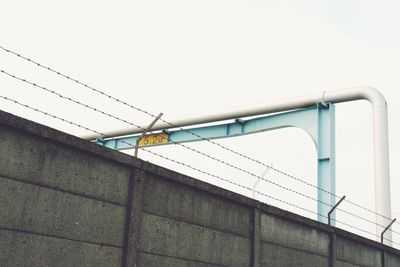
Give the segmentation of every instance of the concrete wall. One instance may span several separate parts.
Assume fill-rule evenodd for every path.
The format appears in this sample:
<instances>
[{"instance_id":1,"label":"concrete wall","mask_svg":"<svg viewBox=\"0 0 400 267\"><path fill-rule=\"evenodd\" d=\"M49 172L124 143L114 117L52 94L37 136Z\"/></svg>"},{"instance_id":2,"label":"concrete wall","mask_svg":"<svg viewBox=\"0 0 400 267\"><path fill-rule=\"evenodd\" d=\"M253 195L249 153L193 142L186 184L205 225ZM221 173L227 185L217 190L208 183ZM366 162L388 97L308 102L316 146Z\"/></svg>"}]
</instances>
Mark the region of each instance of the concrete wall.
<instances>
[{"instance_id":1,"label":"concrete wall","mask_svg":"<svg viewBox=\"0 0 400 267\"><path fill-rule=\"evenodd\" d=\"M400 266L400 251L358 236L258 202L183 175L90 143L0 111L0 266L132 266L151 267L156 266L189 267L333 266Z\"/></svg>"}]
</instances>

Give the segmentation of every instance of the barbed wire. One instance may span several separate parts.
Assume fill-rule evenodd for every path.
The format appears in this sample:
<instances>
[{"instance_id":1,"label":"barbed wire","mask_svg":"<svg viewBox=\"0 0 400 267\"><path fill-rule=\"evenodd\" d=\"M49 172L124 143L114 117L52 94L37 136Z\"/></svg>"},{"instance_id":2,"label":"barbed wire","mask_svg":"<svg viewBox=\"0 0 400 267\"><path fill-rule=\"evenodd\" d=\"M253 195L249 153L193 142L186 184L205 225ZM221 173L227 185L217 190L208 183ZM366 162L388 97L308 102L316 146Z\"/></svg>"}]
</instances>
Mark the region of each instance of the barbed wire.
<instances>
[{"instance_id":1,"label":"barbed wire","mask_svg":"<svg viewBox=\"0 0 400 267\"><path fill-rule=\"evenodd\" d=\"M82 125L65 119L50 113L43 111L39 109L20 102L11 98L0 95L0 98L6 100L23 107L34 111L50 117L75 126L83 129L97 134L104 135L104 133L97 131ZM190 165L170 158L155 152L146 149L140 146L140 149L161 158L168 160L172 162L186 167L196 171L218 179L232 184L240 187L247 190L252 190L254 189L231 181L225 178L219 176L199 169ZM257 193L285 204L290 205L302 210L309 212L312 211L305 208L301 207L280 199L275 198L266 194L257 191ZM385 228L385 227L374 222L352 213L346 211L341 209L336 209L346 214L381 227ZM319 201L304 194L294 191L302 196L313 200L314 201ZM131 147L135 147L135 145L125 141L120 141ZM400 235L400 233L390 229L392 232ZM286 191L287 190L293 190L288 188L284 187ZM278 183L274 185L281 187ZM328 217L325 215L320 215L323 217ZM198 150L194 152L199 152Z\"/></svg>"},{"instance_id":2,"label":"barbed wire","mask_svg":"<svg viewBox=\"0 0 400 267\"><path fill-rule=\"evenodd\" d=\"M203 152L180 143L170 139L170 141L176 145L179 145L191 151L225 165L253 177L258 178L275 186L287 191L301 196L326 206L332 207L333 205L320 200L293 189L282 185L266 178L255 174L247 170L238 167L218 158L209 155ZM138 125L98 109L84 103L63 95L59 93L37 84L9 73L1 69L0 68L0 72L5 74L13 78L31 85L45 91L55 95L61 98L72 102L84 107L92 110L101 114L123 122L135 127L141 128L144 132L146 129ZM368 222L372 222L372 221L338 208L337 210L341 211L349 215ZM385 228L385 226L379 225L380 227Z\"/></svg>"},{"instance_id":3,"label":"barbed wire","mask_svg":"<svg viewBox=\"0 0 400 267\"><path fill-rule=\"evenodd\" d=\"M198 169L188 164L184 163L178 161L149 150L141 148L145 151L156 156L160 157L169 161L180 165L185 166L191 169L202 173L221 180L225 181L242 188L256 193L260 195L274 200L282 203L313 214L328 219L328 216L319 213L294 204L271 196L261 192L249 187L233 182L227 179ZM362 232L367 233L376 237L380 237L380 236L370 232L363 229L338 220L335 218L331 218L331 220L342 224L346 226ZM343 210L339 210L349 215L354 216L365 221L384 228L386 227L381 225L375 222L365 219L357 215L348 212ZM384 238L385 240L390 241L396 244L400 245L400 243L397 243L389 239ZM400 235L400 233L390 229L387 230Z\"/></svg>"},{"instance_id":4,"label":"barbed wire","mask_svg":"<svg viewBox=\"0 0 400 267\"><path fill-rule=\"evenodd\" d=\"M309 199L320 203L329 207L334 206L329 204L305 194L292 189L267 179L264 177L255 174L249 171L236 166L225 161L212 156L193 148L183 144L170 139L173 144L181 146L191 151L213 160L223 164L237 170L254 177L259 178L273 185L285 190L299 195ZM12 74L0 68L0 73L6 74L8 76L12 78L23 82L45 91L49 93L53 94L61 98L79 105L83 107L94 111L106 116L120 121L141 129L145 132L145 128L121 118L101 110L79 101L63 95L53 90L47 88L38 84L19 77Z\"/></svg>"},{"instance_id":5,"label":"barbed wire","mask_svg":"<svg viewBox=\"0 0 400 267\"><path fill-rule=\"evenodd\" d=\"M119 103L124 105L130 108L145 114L151 117L156 118L157 116L143 109L128 103L105 92L71 77L60 72L48 66L46 66L36 61L22 55L6 48L0 45L0 49L6 52L14 55L38 66L44 69L76 83L91 90ZM209 139L199 135L187 129L170 122L160 117L159 120L165 123L174 128L180 129L204 141L206 141L218 146L223 149L230 152L235 154L241 157L254 162L258 164L271 169L288 177L297 181L305 184L330 195L340 198L341 197L329 191L314 185L303 180L278 169L256 159L250 157ZM139 127L137 128L144 129Z\"/></svg>"},{"instance_id":6,"label":"barbed wire","mask_svg":"<svg viewBox=\"0 0 400 267\"><path fill-rule=\"evenodd\" d=\"M103 111L99 109L79 101L71 98L72 97L67 97L53 90L47 88L36 83L29 81L28 80L14 75L2 69L0 69L0 73L2 73L12 78L28 84L40 89L57 96L61 98L79 105L85 108L87 108L106 116L120 121L131 125L140 129L144 131L146 130L145 128L138 125L130 122L124 119L122 119L111 114Z\"/></svg>"},{"instance_id":7,"label":"barbed wire","mask_svg":"<svg viewBox=\"0 0 400 267\"><path fill-rule=\"evenodd\" d=\"M249 175L255 177L287 191L301 196L321 204L330 207L334 206L330 204L310 196L303 193L282 185L259 175L253 173L249 171L238 167L225 161L209 155L196 149L190 147L170 139L170 141L176 145L179 145L191 151L220 163ZM92 110L101 114L120 121L143 130L143 131L147 130L145 128L133 123L96 108L84 103L63 95L53 90L47 88L38 84L19 77L1 69L0 68L0 72L12 78L23 82L45 91L49 93L53 94L61 98L79 105ZM361 216L351 213L337 207L337 210L354 217L362 220L366 222L373 223L385 229L385 226L376 223ZM103 133L100 135L104 135Z\"/></svg>"},{"instance_id":8,"label":"barbed wire","mask_svg":"<svg viewBox=\"0 0 400 267\"><path fill-rule=\"evenodd\" d=\"M215 174L202 170L191 165L168 157L164 155L149 150L142 147L138 147L142 150L148 153L176 164L189 168L193 170L228 183L249 191L253 191L259 195L266 197L273 200L309 213L326 218L329 218L325 215L289 202L269 195L256 190L255 191L251 188ZM3 96L0 96L3 99L11 102L15 104L34 111L50 117L61 121L94 133L103 135L103 133L77 123L68 120L50 113L28 105L11 98ZM332 217L331 220L356 230L366 233L375 237L380 237L380 236L360 228L338 220ZM125 141L120 141L132 147L135 147L135 145ZM385 240L390 241L395 244L400 245L400 243L384 238ZM379 225L375 223L371 221L372 224ZM395 233L397 232L391 231Z\"/></svg>"},{"instance_id":9,"label":"barbed wire","mask_svg":"<svg viewBox=\"0 0 400 267\"><path fill-rule=\"evenodd\" d=\"M92 129L65 119L49 113L30 106L26 104L24 104L18 101L5 96L0 95L0 98L11 102L15 104L34 111L53 118L69 124L92 132L97 134L101 134L101 133Z\"/></svg>"},{"instance_id":10,"label":"barbed wire","mask_svg":"<svg viewBox=\"0 0 400 267\"><path fill-rule=\"evenodd\" d=\"M236 186L249 190L254 190L251 188L243 185L232 181L228 179L206 171L204 171L189 164L181 162L158 153L149 150L142 147L138 148L148 153L177 164L184 166L201 173L218 179L229 183ZM103 135L103 133L92 129L82 125L57 116L20 102L14 99L8 98L10 97L0 96L0 98L6 100L23 107L34 111L50 117L75 126L94 133ZM273 197L261 192L255 191L259 194L270 198L274 200L279 201L285 204L290 205L299 209L316 214L314 211L305 208L277 198ZM135 147L135 144L130 143L125 141L121 141L123 142L131 147ZM327 216L321 215L323 216L327 218Z\"/></svg>"},{"instance_id":11,"label":"barbed wire","mask_svg":"<svg viewBox=\"0 0 400 267\"><path fill-rule=\"evenodd\" d=\"M336 198L341 198L341 197L325 189L319 187L315 185L279 169L271 166L267 164L242 153L238 152L219 143L199 135L189 130L160 118L159 120L171 126L171 127L180 129L204 141L206 141L223 149L265 167L269 168L274 171L290 178L325 193L335 197ZM145 110L128 103L105 92L62 73L48 66L46 66L34 60L15 52L0 45L0 49L6 52L14 55L37 66L60 76L76 83L119 103L152 117L156 118L157 116ZM352 205L391 221L391 218L378 213L375 211L347 199L343 200ZM132 124L123 119L123 121L132 125L142 130L146 129L138 125ZM251 174L244 170L244 172L258 178L264 179L260 176ZM38 86L36 84L28 82L24 79L19 80L29 83L34 86ZM48 90L40 86L39 87L52 93L59 94L51 90ZM3 71L0 71L14 78L19 79L18 78ZM233 167L236 169L242 169L235 166L228 163L228 166ZM209 157L203 153L196 151L198 153L204 156ZM322 204L332 206L326 203L320 202ZM74 102L71 98L64 98L70 100ZM400 225L400 221L395 223ZM182 144L181 144L183 147L188 147ZM379 225L384 228L386 226ZM360 220L363 217L359 216ZM173 143L177 143L172 141Z\"/></svg>"}]
</instances>

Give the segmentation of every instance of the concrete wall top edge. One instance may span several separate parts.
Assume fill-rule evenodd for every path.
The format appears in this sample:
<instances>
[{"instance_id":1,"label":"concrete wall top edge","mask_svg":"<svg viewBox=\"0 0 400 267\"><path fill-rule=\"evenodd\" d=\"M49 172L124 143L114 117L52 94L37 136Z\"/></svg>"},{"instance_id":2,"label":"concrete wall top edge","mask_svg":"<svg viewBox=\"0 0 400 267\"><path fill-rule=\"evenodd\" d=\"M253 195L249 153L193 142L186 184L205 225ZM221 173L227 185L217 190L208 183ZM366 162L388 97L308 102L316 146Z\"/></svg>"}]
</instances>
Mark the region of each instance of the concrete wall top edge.
<instances>
[{"instance_id":1,"label":"concrete wall top edge","mask_svg":"<svg viewBox=\"0 0 400 267\"><path fill-rule=\"evenodd\" d=\"M176 181L211 193L260 210L261 211L277 216L284 219L304 224L327 232L334 233L352 239L370 246L381 248L396 255L400 255L400 250L376 242L341 229L335 228L308 218L298 215L294 213L271 206L224 189L176 172L160 166L141 160L120 152L94 144L90 142L60 131L28 120L0 110L0 124L37 137L46 139L62 146L67 146L95 156L122 164L132 168L137 168L164 178Z\"/></svg>"},{"instance_id":2,"label":"concrete wall top edge","mask_svg":"<svg viewBox=\"0 0 400 267\"><path fill-rule=\"evenodd\" d=\"M397 249L378 242L361 236L355 234L340 228L332 227L334 232L337 236L352 240L353 241L358 242L364 245L365 245L379 249L382 249L400 256L400 250Z\"/></svg>"},{"instance_id":3,"label":"concrete wall top edge","mask_svg":"<svg viewBox=\"0 0 400 267\"><path fill-rule=\"evenodd\" d=\"M75 148L79 150L91 153L101 157L127 165L139 168L141 165L141 160L129 156L120 152L97 145L70 134L66 133L32 121L14 115L0 110L0 124L13 128L20 131L34 135L38 137L50 140L61 145Z\"/></svg>"}]
</instances>

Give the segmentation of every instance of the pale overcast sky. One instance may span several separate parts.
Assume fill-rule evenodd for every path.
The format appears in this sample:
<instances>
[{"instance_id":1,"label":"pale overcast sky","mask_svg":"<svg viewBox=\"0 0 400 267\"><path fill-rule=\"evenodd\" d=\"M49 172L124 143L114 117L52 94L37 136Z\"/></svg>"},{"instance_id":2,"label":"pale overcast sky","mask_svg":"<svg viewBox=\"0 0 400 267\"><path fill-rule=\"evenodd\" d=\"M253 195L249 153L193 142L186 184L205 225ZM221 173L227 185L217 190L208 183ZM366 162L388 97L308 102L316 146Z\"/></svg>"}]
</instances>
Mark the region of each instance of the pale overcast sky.
<instances>
[{"instance_id":1,"label":"pale overcast sky","mask_svg":"<svg viewBox=\"0 0 400 267\"><path fill-rule=\"evenodd\" d=\"M20 53L155 114L163 112L166 120L230 107L257 104L277 99L355 86L368 85L379 89L386 97L389 109L392 211L400 215L400 198L398 194L400 170L397 160L400 155L400 128L396 118L400 111L399 77L400 63L400 2L393 0L290 1L286 0L162 1L16 1L3 0L0 12L0 45ZM374 192L371 109L368 103L363 101L336 105L337 117L337 194L374 210ZM316 185L316 152L312 141L301 129L285 129L254 135L217 141L290 173ZM84 88L0 51L0 68L85 102L138 124L150 123L151 118L95 95ZM101 131L129 126L81 108L0 74L0 95L7 96ZM154 149L158 152L182 161L189 161L195 166L249 186L254 183L254 177L247 177L217 163L200 158L175 146ZM83 131L15 106L1 100L1 109L79 136ZM237 164L259 174L263 172L263 168L201 142L192 145L198 149ZM151 157L144 152L139 153L142 158L247 195L251 194L216 180ZM282 192L265 183L257 187L260 191L315 210L316 204L286 192ZM315 189L304 186L271 172L268 178L315 197ZM365 230L376 232L374 227L338 213L338 218L352 225L362 225ZM264 201L312 218L312 215L259 197ZM374 220L374 215L345 206L361 216ZM394 240L400 242L400 236L394 236Z\"/></svg>"}]
</instances>

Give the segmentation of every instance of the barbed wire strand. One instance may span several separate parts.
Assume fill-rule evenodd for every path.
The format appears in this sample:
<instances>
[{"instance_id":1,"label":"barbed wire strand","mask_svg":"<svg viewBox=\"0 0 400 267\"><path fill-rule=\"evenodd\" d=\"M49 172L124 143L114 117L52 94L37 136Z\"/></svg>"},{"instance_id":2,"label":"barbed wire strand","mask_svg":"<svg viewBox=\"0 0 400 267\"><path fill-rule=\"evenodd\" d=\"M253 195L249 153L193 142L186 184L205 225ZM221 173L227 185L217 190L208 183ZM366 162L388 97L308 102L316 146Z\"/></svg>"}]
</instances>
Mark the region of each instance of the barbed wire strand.
<instances>
[{"instance_id":1,"label":"barbed wire strand","mask_svg":"<svg viewBox=\"0 0 400 267\"><path fill-rule=\"evenodd\" d=\"M247 190L252 191L253 191L253 189L249 187L233 182L227 179L204 171L190 165L167 157L146 149L142 149L145 151L159 157L177 164L182 165L194 170L210 176L227 182ZM323 217L327 219L328 217L327 216L311 210L305 208L283 200L279 199L258 191L256 190L255 192L260 195L282 203L288 205L315 215ZM351 228L371 235L375 237L380 237L380 236L363 229L341 221L333 218L331 218L331 220ZM400 245L400 243L398 243L386 238L384 238L385 240L390 241L395 244ZM372 222L376 225L378 225L376 223Z\"/></svg>"},{"instance_id":2,"label":"barbed wire strand","mask_svg":"<svg viewBox=\"0 0 400 267\"><path fill-rule=\"evenodd\" d=\"M26 104L24 104L18 101L5 96L1 96L0 94L0 98L6 100L15 104L34 111L50 117L72 125L92 132L97 134L101 134L101 133L90 128L84 126L80 124L76 123L73 122L57 116L49 113L30 106Z\"/></svg>"},{"instance_id":3,"label":"barbed wire strand","mask_svg":"<svg viewBox=\"0 0 400 267\"><path fill-rule=\"evenodd\" d=\"M204 171L193 166L168 157L163 155L149 150L139 146L140 149L158 157L189 168L196 171L231 184L248 190L252 190L252 188L243 185L232 181L228 179L224 178L206 171ZM103 134L103 133L92 129L82 125L68 120L33 107L22 103L16 100L4 96L0 96L3 99L11 102L15 104L34 111L50 117L83 129L98 134ZM265 196L277 201L280 201L285 204L290 205L303 210L309 212L316 214L314 211L296 205L277 198L272 197L268 195L257 191L261 195ZM135 147L135 145L125 141L121 141L132 147ZM327 216L321 215L323 216L327 218Z\"/></svg>"},{"instance_id":4,"label":"barbed wire strand","mask_svg":"<svg viewBox=\"0 0 400 267\"><path fill-rule=\"evenodd\" d=\"M199 135L189 130L174 124L167 121L162 118L158 119L174 128L177 128L186 132L200 139L211 143L225 150L235 154L241 157L254 162L265 167L269 168L274 171L306 185L312 187L325 193L333 196L337 198L341 198L341 197L331 192L306 181L279 169L271 166L267 164L242 153L238 152L219 143L206 138ZM78 80L73 78L58 71L48 66L46 66L38 62L13 51L6 48L0 45L0 49L8 53L10 53L37 66L74 82L91 90L117 102L154 118L158 117L145 110L128 103L91 86ZM390 220L392 219L368 208L347 199L343 200L352 205L367 211L381 217ZM142 130L146 128L136 125L132 125ZM400 222L396 222L396 223L400 225ZM9 74L2 71L4 73L9 75Z\"/></svg>"},{"instance_id":5,"label":"barbed wire strand","mask_svg":"<svg viewBox=\"0 0 400 267\"><path fill-rule=\"evenodd\" d=\"M158 157L183 166L211 177L216 178L220 180L250 191L253 191L253 188L234 182L228 179L197 168L189 164L176 160L155 152L149 150L142 147L138 147L142 150L153 155ZM83 129L94 133L103 135L103 133L77 123L68 120L50 113L46 112L34 107L22 103L18 101L4 96L0 96L0 98L6 100L23 107L34 111L50 117ZM321 217L328 218L327 216L303 207L294 204L284 200L266 194L259 191L254 191L260 195L287 205ZM331 220L356 230L366 233L375 237L380 237L375 234L365 230L332 218ZM125 141L121 141L132 147L135 147L135 145ZM384 238L386 240L390 241L395 244L400 245L400 243L395 242L391 240ZM376 223L372 222L376 225Z\"/></svg>"},{"instance_id":6,"label":"barbed wire strand","mask_svg":"<svg viewBox=\"0 0 400 267\"><path fill-rule=\"evenodd\" d=\"M46 112L42 111L38 109L22 103L10 98L4 96L0 96L0 98L13 102L13 103L43 114L70 124L84 129L95 133L101 135L105 135L102 133L94 130L73 122L69 121L65 119ZM290 192L292 192L304 197L320 203L330 207L333 206L326 203L297 191L274 182L264 178L265 177L256 176L255 174L245 170L238 169L250 175L258 177L265 181L266 181L274 185ZM366 222L374 224L384 228L386 227L372 221L342 209L337 209L337 211L340 211L346 214L362 220ZM231 165L231 164L221 160L208 155L200 151L190 148L192 147L183 146L186 148L194 152L199 153L204 156L208 157L221 163L223 163L228 166L236 168L236 166ZM135 146L125 141L121 141L124 143L132 147ZM396 233L400 235L400 234L392 230L392 232ZM140 148L144 151L146 149ZM148 153L152 153L150 150ZM208 175L212 175L209 172ZM80 104L87 105L82 103ZM180 144L175 142L173 143Z\"/></svg>"},{"instance_id":7,"label":"barbed wire strand","mask_svg":"<svg viewBox=\"0 0 400 267\"><path fill-rule=\"evenodd\" d=\"M22 55L6 48L0 45L0 49L8 53L10 53L18 57L36 65L44 69L76 83L91 90L128 107L152 117L156 118L157 116L143 109L128 103L105 92L71 77L60 72L48 66L46 66L36 61ZM341 197L329 191L314 185L303 180L278 169L258 160L255 159L236 151L221 144L199 135L189 130L177 125L167 121L163 118L159 118L159 120L165 123L174 128L177 128L186 132L204 141L206 141L218 146L223 149L263 166L282 174L288 177L297 181L305 184L330 195L340 198ZM144 129L139 127L137 128Z\"/></svg>"},{"instance_id":8,"label":"barbed wire strand","mask_svg":"<svg viewBox=\"0 0 400 267\"><path fill-rule=\"evenodd\" d=\"M23 82L57 96L63 99L74 103L106 116L120 121L143 130L143 131L147 130L145 128L121 118L101 110L79 101L63 95L53 90L47 88L36 83L26 80L28 79L21 78L1 69L0 68L0 72L12 78ZM299 195L327 206L331 207L334 206L316 199L310 196L287 187L270 180L269 180L264 177L255 174L247 170L238 167L223 160L216 158L198 150L183 144L170 139L171 142L175 144L183 147L191 151L208 158L223 164L237 170L254 177L259 178L273 185L285 190Z\"/></svg>"},{"instance_id":9,"label":"barbed wire strand","mask_svg":"<svg viewBox=\"0 0 400 267\"><path fill-rule=\"evenodd\" d=\"M191 151L215 161L225 165L241 172L251 176L262 180L282 189L288 191L326 206L330 207L334 206L330 204L315 198L293 189L282 185L266 178L253 173L247 170L238 167L225 161L215 157L209 155L203 152L193 148L170 139L171 142L175 144L183 147ZM63 99L67 100L84 107L92 110L101 114L120 121L128 124L132 126L140 128L145 131L146 129L138 125L113 115L81 102L71 98L63 95L55 91L22 78L18 77L3 70L0 70L0 72L5 74L13 78L23 82L55 95ZM337 210L364 221L374 223L369 220L357 215L338 208ZM379 225L380 227L385 228L385 226Z\"/></svg>"},{"instance_id":10,"label":"barbed wire strand","mask_svg":"<svg viewBox=\"0 0 400 267\"><path fill-rule=\"evenodd\" d=\"M288 191L329 207L332 207L332 205L303 193L282 185L266 178L255 174L247 170L240 168L225 161L214 157L193 148L170 139L170 141L177 145L181 146L191 151L220 163L249 175L255 177L271 184L284 190ZM79 105L92 110L101 114L120 121L143 130L143 131L147 130L145 128L133 123L96 108L61 94L53 90L47 88L38 84L19 77L0 69L0 72L12 78L23 82L45 91L49 93L53 94L61 98ZM351 213L337 207L337 210L354 217L370 223L376 223L361 216ZM383 225L377 224L379 227L386 228Z\"/></svg>"}]
</instances>

